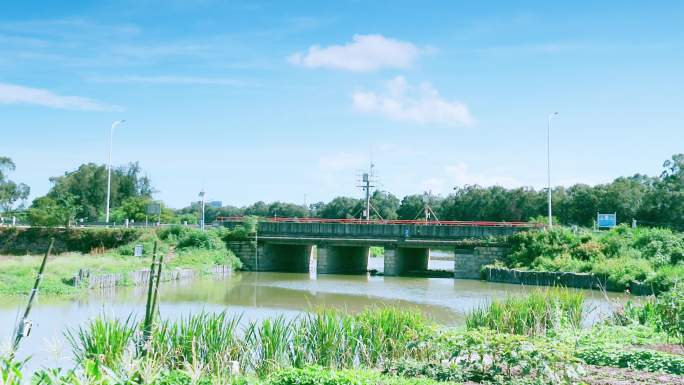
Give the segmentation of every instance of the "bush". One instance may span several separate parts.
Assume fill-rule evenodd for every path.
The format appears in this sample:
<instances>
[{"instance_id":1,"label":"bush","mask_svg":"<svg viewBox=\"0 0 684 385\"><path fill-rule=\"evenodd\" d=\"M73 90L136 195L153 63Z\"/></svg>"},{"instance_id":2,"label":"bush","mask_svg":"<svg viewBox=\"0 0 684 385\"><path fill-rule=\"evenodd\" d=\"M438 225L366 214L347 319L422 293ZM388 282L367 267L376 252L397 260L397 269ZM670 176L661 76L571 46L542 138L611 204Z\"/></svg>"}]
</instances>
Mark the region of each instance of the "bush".
<instances>
[{"instance_id":1,"label":"bush","mask_svg":"<svg viewBox=\"0 0 684 385\"><path fill-rule=\"evenodd\" d=\"M609 289L624 290L629 288L630 282L644 282L655 273L650 263L644 259L637 259L625 257L607 259L599 264L594 264L592 270L593 273L605 275L608 279Z\"/></svg>"},{"instance_id":2,"label":"bush","mask_svg":"<svg viewBox=\"0 0 684 385\"><path fill-rule=\"evenodd\" d=\"M619 367L656 372L664 372L674 374L684 374L684 358L671 354L656 351L641 349L625 350L624 346L608 346L593 343L580 348L577 352L577 357L590 365Z\"/></svg>"},{"instance_id":3,"label":"bush","mask_svg":"<svg viewBox=\"0 0 684 385\"><path fill-rule=\"evenodd\" d=\"M0 253L9 254L29 254L44 253L49 245L51 237L55 239L53 253L74 252L88 253L95 249L112 249L129 243L140 237L142 230L129 228L105 229L71 228L43 228L33 227L31 228L0 228Z\"/></svg>"},{"instance_id":4,"label":"bush","mask_svg":"<svg viewBox=\"0 0 684 385\"><path fill-rule=\"evenodd\" d=\"M677 285L667 292L660 294L657 298L655 305L655 312L658 314L660 327L669 335L678 339L680 343L684 345L684 285Z\"/></svg>"},{"instance_id":5,"label":"bush","mask_svg":"<svg viewBox=\"0 0 684 385\"><path fill-rule=\"evenodd\" d=\"M197 229L189 229L179 237L177 245L178 248L194 248L212 250L222 250L226 248L226 245L216 232L211 230L205 231Z\"/></svg>"},{"instance_id":6,"label":"bush","mask_svg":"<svg viewBox=\"0 0 684 385\"><path fill-rule=\"evenodd\" d=\"M454 363L444 365L440 362L428 362L404 359L389 364L383 371L383 373L393 375L410 378L426 378L442 382L450 381L457 382L462 382L467 380L467 375L460 366Z\"/></svg>"},{"instance_id":7,"label":"bush","mask_svg":"<svg viewBox=\"0 0 684 385\"><path fill-rule=\"evenodd\" d=\"M640 250L644 258L652 262L655 267L664 266L670 264L675 264L684 258L684 241L681 236L675 234L669 229L657 229L640 229L635 232L635 237L633 245L636 249Z\"/></svg>"},{"instance_id":8,"label":"bush","mask_svg":"<svg viewBox=\"0 0 684 385\"><path fill-rule=\"evenodd\" d=\"M445 336L447 346L451 353L451 361L461 366L471 381L479 382L490 381L497 384L506 383L515 377L530 377L535 379L537 384L567 384L576 383L583 370L578 361L571 353L567 346L553 340L542 338L532 338L524 336L500 333L487 329L479 329Z\"/></svg>"},{"instance_id":9,"label":"bush","mask_svg":"<svg viewBox=\"0 0 684 385\"><path fill-rule=\"evenodd\" d=\"M429 379L407 378L383 375L379 372L367 370L331 370L318 367L309 367L301 369L287 369L276 372L267 378L266 384L271 385L376 385L380 384L385 385L425 385L450 384L443 382L437 382Z\"/></svg>"}]
</instances>

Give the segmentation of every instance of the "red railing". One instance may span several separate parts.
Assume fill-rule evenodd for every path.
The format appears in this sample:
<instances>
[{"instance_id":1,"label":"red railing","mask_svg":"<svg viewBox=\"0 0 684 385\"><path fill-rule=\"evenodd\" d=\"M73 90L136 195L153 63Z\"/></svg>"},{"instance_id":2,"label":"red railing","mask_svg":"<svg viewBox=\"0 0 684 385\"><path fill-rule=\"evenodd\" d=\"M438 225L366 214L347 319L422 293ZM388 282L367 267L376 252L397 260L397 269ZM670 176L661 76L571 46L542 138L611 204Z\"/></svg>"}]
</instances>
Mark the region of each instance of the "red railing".
<instances>
[{"instance_id":1,"label":"red railing","mask_svg":"<svg viewBox=\"0 0 684 385\"><path fill-rule=\"evenodd\" d=\"M451 226L467 226L490 227L510 227L539 228L544 227L544 225L539 223L521 222L474 221L436 221L414 220L377 220L347 219L307 218L268 217L261 217L258 221L267 222L298 223L333 223L356 224L377 224L400 225L404 224L413 225ZM222 222L242 222L246 217L217 217L217 221Z\"/></svg>"}]
</instances>

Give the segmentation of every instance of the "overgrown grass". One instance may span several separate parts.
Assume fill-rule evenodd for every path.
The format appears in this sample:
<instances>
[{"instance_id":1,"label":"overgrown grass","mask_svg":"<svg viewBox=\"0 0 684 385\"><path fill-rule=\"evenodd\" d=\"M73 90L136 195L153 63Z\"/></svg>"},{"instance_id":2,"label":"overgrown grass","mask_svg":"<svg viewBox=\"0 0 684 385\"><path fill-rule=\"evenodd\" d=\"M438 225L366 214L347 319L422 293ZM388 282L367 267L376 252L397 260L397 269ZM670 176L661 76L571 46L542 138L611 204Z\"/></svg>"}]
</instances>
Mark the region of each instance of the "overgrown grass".
<instances>
[{"instance_id":1,"label":"overgrown grass","mask_svg":"<svg viewBox=\"0 0 684 385\"><path fill-rule=\"evenodd\" d=\"M168 268L189 268L205 271L216 265L231 265L235 270L242 266L241 262L226 246L222 239L230 232L223 229L203 231L179 226L181 237L175 236L173 230L166 229L135 232L141 236L132 241L118 247L89 254L71 252L54 255L49 259L40 290L41 294L56 295L70 295L78 293L80 289L73 286L71 281L80 269L88 269L91 274L108 273L125 273L149 268L154 242L158 243L158 253L167 254L171 248L175 248L175 257L166 260ZM42 256L36 255L25 255L23 256L0 256L0 294L8 295L15 294L26 294L31 290ZM133 257L134 246L139 244L143 245L143 257ZM105 230L101 230L93 234L99 234Z\"/></svg>"},{"instance_id":2,"label":"overgrown grass","mask_svg":"<svg viewBox=\"0 0 684 385\"><path fill-rule=\"evenodd\" d=\"M418 343L428 339L428 334L433 332L431 323L423 316L415 311L392 308L372 308L356 315L351 315L333 310L322 310L290 320L280 317L251 322L239 329L240 317L229 317L224 313L201 313L174 321L163 321L154 328L151 339L144 352L168 370L182 369L189 365L195 366L206 372L214 372L228 365L230 361L239 361L243 370L263 376L283 368L322 365L333 368L376 367L392 360L403 358L427 358L426 348ZM135 332L141 328L140 324L102 319L98 319L79 329L66 334L72 344L75 357L80 364L95 359L115 368L119 365L123 352L128 350L142 356L140 334ZM107 361L99 358L108 351Z\"/></svg>"},{"instance_id":3,"label":"overgrown grass","mask_svg":"<svg viewBox=\"0 0 684 385\"><path fill-rule=\"evenodd\" d=\"M524 335L546 335L549 331L567 327L577 328L581 324L583 312L584 297L582 293L576 290L561 288L534 289L526 297L517 297L509 296L502 300L494 299L488 306L479 308L471 312L466 318L466 325L469 330L484 327L504 333Z\"/></svg>"}]
</instances>

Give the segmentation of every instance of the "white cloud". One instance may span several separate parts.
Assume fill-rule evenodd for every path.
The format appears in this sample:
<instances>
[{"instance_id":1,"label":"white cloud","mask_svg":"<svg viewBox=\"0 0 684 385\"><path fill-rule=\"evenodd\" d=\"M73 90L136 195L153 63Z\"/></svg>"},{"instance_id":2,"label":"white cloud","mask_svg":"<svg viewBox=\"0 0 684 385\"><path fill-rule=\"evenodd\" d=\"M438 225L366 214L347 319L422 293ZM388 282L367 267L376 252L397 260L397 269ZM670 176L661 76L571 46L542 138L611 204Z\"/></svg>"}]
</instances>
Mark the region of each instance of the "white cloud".
<instances>
[{"instance_id":1,"label":"white cloud","mask_svg":"<svg viewBox=\"0 0 684 385\"><path fill-rule=\"evenodd\" d=\"M379 114L396 121L412 122L420 124L436 124L458 126L470 126L474 121L466 104L458 101L450 101L443 99L435 88L429 83L422 83L417 90L412 89L403 77L399 76L386 83L386 90L382 93L359 91L352 95L354 109L366 113Z\"/></svg>"},{"instance_id":2,"label":"white cloud","mask_svg":"<svg viewBox=\"0 0 684 385\"><path fill-rule=\"evenodd\" d=\"M370 71L382 68L408 68L421 52L414 44L385 37L377 34L371 35L353 35L353 42L343 45L334 45L326 47L321 47L317 45L311 46L306 54L299 52L292 55L287 59L290 63L310 68L330 68L354 71Z\"/></svg>"},{"instance_id":3,"label":"white cloud","mask_svg":"<svg viewBox=\"0 0 684 385\"><path fill-rule=\"evenodd\" d=\"M45 89L27 87L4 83L0 83L0 104L27 104L38 105L52 108L61 109L93 111L122 111L121 107L113 105L109 105L86 97L59 95Z\"/></svg>"},{"instance_id":4,"label":"white cloud","mask_svg":"<svg viewBox=\"0 0 684 385\"><path fill-rule=\"evenodd\" d=\"M200 77L186 76L162 75L164 76L133 76L111 77L92 77L88 79L90 80L103 83L129 83L152 84L197 85L208 85L231 86L243 86L248 84L239 80L227 78Z\"/></svg>"}]
</instances>

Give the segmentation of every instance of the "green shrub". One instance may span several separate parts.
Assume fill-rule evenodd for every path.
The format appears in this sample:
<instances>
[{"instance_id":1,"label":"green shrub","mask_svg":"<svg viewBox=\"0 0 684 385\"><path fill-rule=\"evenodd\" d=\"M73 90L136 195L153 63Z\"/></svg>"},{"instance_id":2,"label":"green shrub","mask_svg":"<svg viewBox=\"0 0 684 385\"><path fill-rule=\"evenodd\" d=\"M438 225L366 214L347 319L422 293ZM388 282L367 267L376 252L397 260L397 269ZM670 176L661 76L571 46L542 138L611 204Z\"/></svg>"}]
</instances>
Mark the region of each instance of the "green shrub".
<instances>
[{"instance_id":1,"label":"green shrub","mask_svg":"<svg viewBox=\"0 0 684 385\"><path fill-rule=\"evenodd\" d=\"M460 366L454 363L444 364L440 362L428 361L419 361L407 359L402 359L389 364L384 368L383 373L393 375L410 378L426 378L435 380L441 382L451 381L456 382L462 382L468 379L467 375Z\"/></svg>"},{"instance_id":2,"label":"green shrub","mask_svg":"<svg viewBox=\"0 0 684 385\"><path fill-rule=\"evenodd\" d=\"M671 230L658 228L652 229L645 228L636 230L633 245L636 249L640 250L644 258L652 262L655 267L664 266L670 264L675 264L684 258L684 241L680 234L674 234Z\"/></svg>"},{"instance_id":3,"label":"green shrub","mask_svg":"<svg viewBox=\"0 0 684 385\"><path fill-rule=\"evenodd\" d=\"M271 385L376 385L380 384L385 385L417 385L450 384L443 382L437 382L429 379L413 378L407 378L383 375L379 372L367 370L332 370L319 367L308 367L301 369L287 369L276 372L267 378L266 384Z\"/></svg>"},{"instance_id":4,"label":"green shrub","mask_svg":"<svg viewBox=\"0 0 684 385\"><path fill-rule=\"evenodd\" d=\"M684 285L684 264L680 262L679 264L672 266L665 266L660 268L652 275L644 282L651 287L655 293L659 293L667 291L677 285Z\"/></svg>"},{"instance_id":5,"label":"green shrub","mask_svg":"<svg viewBox=\"0 0 684 385\"><path fill-rule=\"evenodd\" d=\"M684 374L684 358L676 355L651 350L639 349L627 349L623 346L609 346L594 343L580 348L576 353L577 357L589 365L608 366L656 372L664 372L674 374Z\"/></svg>"},{"instance_id":6,"label":"green shrub","mask_svg":"<svg viewBox=\"0 0 684 385\"><path fill-rule=\"evenodd\" d=\"M609 288L617 290L624 290L629 288L630 282L643 282L653 275L654 271L649 261L642 259L636 259L625 257L607 259L599 264L594 264L592 272L598 274L604 275L608 278Z\"/></svg>"},{"instance_id":7,"label":"green shrub","mask_svg":"<svg viewBox=\"0 0 684 385\"><path fill-rule=\"evenodd\" d=\"M37 227L25 228L0 228L0 253L7 254L35 254L44 253L53 237L56 241L52 253L75 252L88 253L95 249L112 249L129 243L139 238L143 230L128 228L107 229L77 228L41 228Z\"/></svg>"},{"instance_id":8,"label":"green shrub","mask_svg":"<svg viewBox=\"0 0 684 385\"><path fill-rule=\"evenodd\" d=\"M443 336L446 340L445 345L451 353L451 361L461 366L471 381L479 382L488 381L498 384L505 383L516 377L534 378L537 384L567 384L576 383L583 370L567 346L560 342L544 338L532 338L524 336L500 333L487 329L480 329Z\"/></svg>"},{"instance_id":9,"label":"green shrub","mask_svg":"<svg viewBox=\"0 0 684 385\"><path fill-rule=\"evenodd\" d=\"M189 229L183 233L182 233L178 239L177 248L192 248L212 250L221 250L226 248L226 245L216 232L212 230L205 231L198 229Z\"/></svg>"},{"instance_id":10,"label":"green shrub","mask_svg":"<svg viewBox=\"0 0 684 385\"><path fill-rule=\"evenodd\" d=\"M661 294L657 297L655 305L655 312L658 314L660 327L671 336L677 338L680 343L684 345L684 285L677 285L667 292Z\"/></svg>"}]
</instances>

